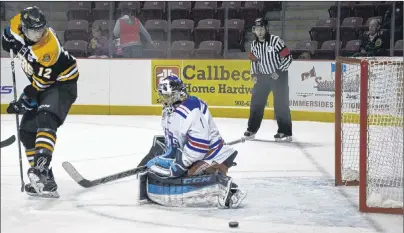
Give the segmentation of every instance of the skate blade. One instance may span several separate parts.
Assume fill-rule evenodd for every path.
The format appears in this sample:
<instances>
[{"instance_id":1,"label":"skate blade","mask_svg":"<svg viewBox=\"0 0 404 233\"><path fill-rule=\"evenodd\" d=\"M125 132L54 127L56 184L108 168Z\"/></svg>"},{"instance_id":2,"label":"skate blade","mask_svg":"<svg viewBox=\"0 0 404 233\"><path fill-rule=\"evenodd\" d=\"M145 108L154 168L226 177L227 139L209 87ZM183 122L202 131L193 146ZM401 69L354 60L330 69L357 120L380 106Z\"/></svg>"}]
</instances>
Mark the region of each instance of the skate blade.
<instances>
[{"instance_id":1,"label":"skate blade","mask_svg":"<svg viewBox=\"0 0 404 233\"><path fill-rule=\"evenodd\" d=\"M45 191L40 194L36 193L26 192L28 196L34 197L47 198L59 198L60 196L57 191L51 192L50 192Z\"/></svg>"}]
</instances>

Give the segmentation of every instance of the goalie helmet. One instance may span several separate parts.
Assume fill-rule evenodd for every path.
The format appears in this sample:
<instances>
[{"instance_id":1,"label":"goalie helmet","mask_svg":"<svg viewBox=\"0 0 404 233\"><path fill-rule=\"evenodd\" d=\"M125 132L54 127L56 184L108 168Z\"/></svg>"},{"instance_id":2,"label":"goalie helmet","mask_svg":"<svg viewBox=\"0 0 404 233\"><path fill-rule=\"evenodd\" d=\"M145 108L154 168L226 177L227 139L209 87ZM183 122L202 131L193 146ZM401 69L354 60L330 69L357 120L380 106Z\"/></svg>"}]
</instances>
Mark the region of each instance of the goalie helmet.
<instances>
[{"instance_id":1,"label":"goalie helmet","mask_svg":"<svg viewBox=\"0 0 404 233\"><path fill-rule=\"evenodd\" d=\"M161 101L165 106L171 106L184 100L188 98L188 94L187 94L185 85L182 81L181 79L176 76L171 75L166 77L159 80L158 90L158 94Z\"/></svg>"},{"instance_id":2,"label":"goalie helmet","mask_svg":"<svg viewBox=\"0 0 404 233\"><path fill-rule=\"evenodd\" d=\"M268 21L264 18L259 18L254 21L254 26L252 27L252 31L256 38L256 39L260 40L264 40L268 31Z\"/></svg>"},{"instance_id":3,"label":"goalie helmet","mask_svg":"<svg viewBox=\"0 0 404 233\"><path fill-rule=\"evenodd\" d=\"M43 13L38 7L34 6L33 7L29 7L25 9L21 12L21 30L26 38L27 39L31 42L35 43L39 41L41 39L45 32L47 23L45 17Z\"/></svg>"}]
</instances>

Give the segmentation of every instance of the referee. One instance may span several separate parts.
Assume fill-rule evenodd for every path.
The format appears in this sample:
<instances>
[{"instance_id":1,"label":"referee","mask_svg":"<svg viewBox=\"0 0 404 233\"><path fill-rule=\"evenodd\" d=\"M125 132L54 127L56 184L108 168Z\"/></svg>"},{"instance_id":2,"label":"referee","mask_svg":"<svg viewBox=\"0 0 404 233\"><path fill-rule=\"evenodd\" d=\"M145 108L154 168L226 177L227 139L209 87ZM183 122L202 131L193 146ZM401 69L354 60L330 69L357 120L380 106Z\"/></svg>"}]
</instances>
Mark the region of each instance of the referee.
<instances>
[{"instance_id":1,"label":"referee","mask_svg":"<svg viewBox=\"0 0 404 233\"><path fill-rule=\"evenodd\" d=\"M277 134L274 137L276 141L292 141L292 126L289 103L288 68L292 61L292 57L288 49L280 37L272 35L268 32L268 20L261 18L255 20L255 26L253 26L252 31L256 39L252 42L249 57L251 61L251 73L254 83L251 100L250 113L247 130L244 134L244 136L253 138L259 129L263 119L264 111L268 97L272 90L274 99L274 110L278 128Z\"/></svg>"}]
</instances>

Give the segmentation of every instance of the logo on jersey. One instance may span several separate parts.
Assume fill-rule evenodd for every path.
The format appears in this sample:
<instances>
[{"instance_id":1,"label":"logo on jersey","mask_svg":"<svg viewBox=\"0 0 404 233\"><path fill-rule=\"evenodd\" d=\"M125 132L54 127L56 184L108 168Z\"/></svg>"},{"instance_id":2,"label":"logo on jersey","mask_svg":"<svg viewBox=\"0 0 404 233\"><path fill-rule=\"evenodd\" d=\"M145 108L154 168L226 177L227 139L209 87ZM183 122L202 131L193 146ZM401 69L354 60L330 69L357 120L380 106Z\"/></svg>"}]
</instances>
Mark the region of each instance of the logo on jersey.
<instances>
[{"instance_id":1,"label":"logo on jersey","mask_svg":"<svg viewBox=\"0 0 404 233\"><path fill-rule=\"evenodd\" d=\"M154 89L156 92L159 84L160 77L161 78L163 78L172 75L179 77L180 77L180 67L178 66L155 66L154 70L154 74L155 76L154 78L155 82Z\"/></svg>"},{"instance_id":2,"label":"logo on jersey","mask_svg":"<svg viewBox=\"0 0 404 233\"><path fill-rule=\"evenodd\" d=\"M43 58L44 63L45 62L49 62L50 60L50 55L49 54L45 54Z\"/></svg>"}]
</instances>

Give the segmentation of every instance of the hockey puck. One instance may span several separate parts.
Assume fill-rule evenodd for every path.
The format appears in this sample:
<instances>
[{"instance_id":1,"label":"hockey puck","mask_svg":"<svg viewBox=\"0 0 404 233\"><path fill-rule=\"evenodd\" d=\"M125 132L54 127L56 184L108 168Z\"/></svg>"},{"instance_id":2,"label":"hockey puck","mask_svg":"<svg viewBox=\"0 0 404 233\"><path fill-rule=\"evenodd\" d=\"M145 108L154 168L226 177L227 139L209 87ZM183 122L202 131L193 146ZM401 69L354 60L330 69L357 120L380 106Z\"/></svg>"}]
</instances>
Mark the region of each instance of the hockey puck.
<instances>
[{"instance_id":1,"label":"hockey puck","mask_svg":"<svg viewBox=\"0 0 404 233\"><path fill-rule=\"evenodd\" d=\"M229 221L229 227L234 228L239 226L239 223L235 221L231 221L230 223Z\"/></svg>"}]
</instances>

